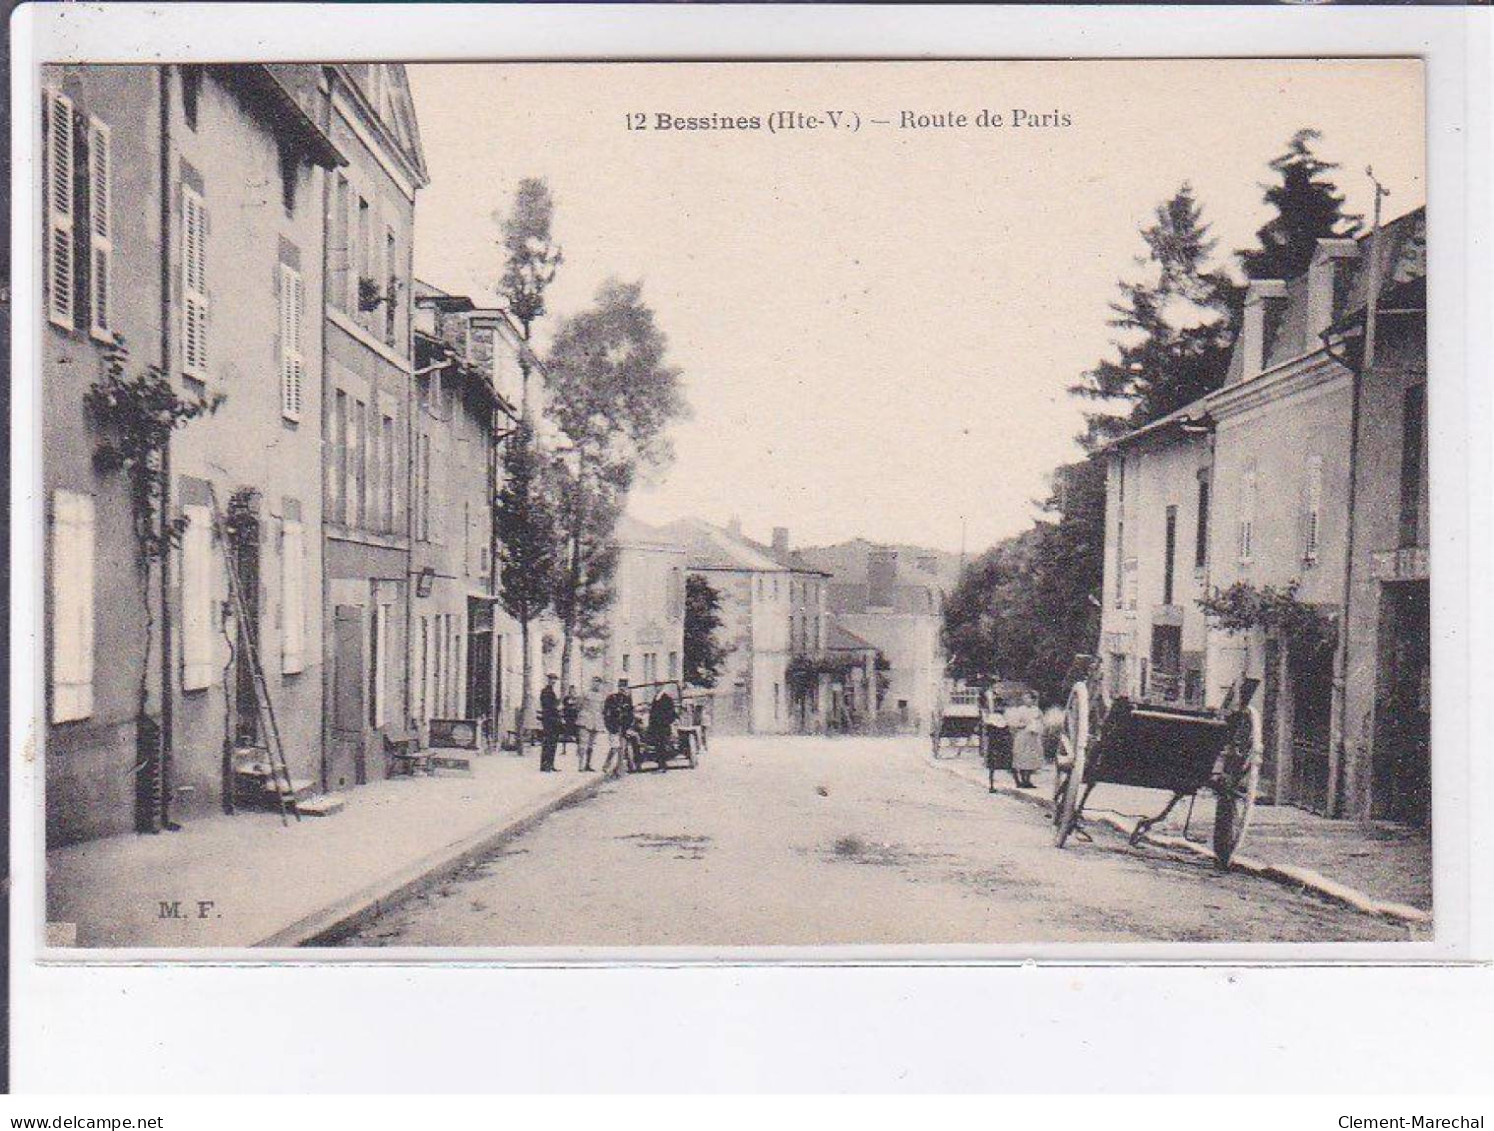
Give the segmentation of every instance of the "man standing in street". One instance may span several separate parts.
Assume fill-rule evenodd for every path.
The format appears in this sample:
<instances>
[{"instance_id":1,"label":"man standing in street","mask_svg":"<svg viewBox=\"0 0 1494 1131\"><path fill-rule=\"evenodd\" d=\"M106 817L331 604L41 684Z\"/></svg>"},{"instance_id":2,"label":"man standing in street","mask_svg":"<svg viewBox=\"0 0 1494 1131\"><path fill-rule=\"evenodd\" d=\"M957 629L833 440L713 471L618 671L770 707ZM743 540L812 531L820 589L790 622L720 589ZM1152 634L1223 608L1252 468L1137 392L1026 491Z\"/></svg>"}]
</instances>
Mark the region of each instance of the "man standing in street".
<instances>
[{"instance_id":1,"label":"man standing in street","mask_svg":"<svg viewBox=\"0 0 1494 1131\"><path fill-rule=\"evenodd\" d=\"M635 725L635 715L627 679L620 677L616 690L606 698L603 707L603 723L608 735L608 750L603 769L605 773L613 777L620 776L627 762L626 745L629 733Z\"/></svg>"},{"instance_id":2,"label":"man standing in street","mask_svg":"<svg viewBox=\"0 0 1494 1131\"><path fill-rule=\"evenodd\" d=\"M554 672L547 674L545 687L540 694L540 720L542 735L542 747L540 768L541 772L555 772L555 757L563 726L563 721L559 697L556 692L557 676Z\"/></svg>"}]
</instances>

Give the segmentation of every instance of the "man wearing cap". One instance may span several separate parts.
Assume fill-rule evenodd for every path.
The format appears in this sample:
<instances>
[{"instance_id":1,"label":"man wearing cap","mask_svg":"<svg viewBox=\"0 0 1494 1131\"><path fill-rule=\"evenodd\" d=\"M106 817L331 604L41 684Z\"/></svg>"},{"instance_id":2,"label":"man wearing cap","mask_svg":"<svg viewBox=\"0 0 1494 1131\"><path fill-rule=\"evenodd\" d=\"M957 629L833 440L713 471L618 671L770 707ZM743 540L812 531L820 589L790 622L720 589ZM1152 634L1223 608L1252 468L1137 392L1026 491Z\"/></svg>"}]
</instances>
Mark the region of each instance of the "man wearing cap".
<instances>
[{"instance_id":1,"label":"man wearing cap","mask_svg":"<svg viewBox=\"0 0 1494 1131\"><path fill-rule=\"evenodd\" d=\"M556 772L555 758L562 731L563 723L559 696L556 691L558 676L552 672L546 675L546 684L539 697L542 744L540 768L541 772Z\"/></svg>"},{"instance_id":2,"label":"man wearing cap","mask_svg":"<svg viewBox=\"0 0 1494 1131\"><path fill-rule=\"evenodd\" d=\"M608 735L608 748L603 771L613 777L619 776L628 765L627 748L628 737L636 722L635 713L626 678L620 678L615 692L608 696L603 705L603 723Z\"/></svg>"}]
</instances>

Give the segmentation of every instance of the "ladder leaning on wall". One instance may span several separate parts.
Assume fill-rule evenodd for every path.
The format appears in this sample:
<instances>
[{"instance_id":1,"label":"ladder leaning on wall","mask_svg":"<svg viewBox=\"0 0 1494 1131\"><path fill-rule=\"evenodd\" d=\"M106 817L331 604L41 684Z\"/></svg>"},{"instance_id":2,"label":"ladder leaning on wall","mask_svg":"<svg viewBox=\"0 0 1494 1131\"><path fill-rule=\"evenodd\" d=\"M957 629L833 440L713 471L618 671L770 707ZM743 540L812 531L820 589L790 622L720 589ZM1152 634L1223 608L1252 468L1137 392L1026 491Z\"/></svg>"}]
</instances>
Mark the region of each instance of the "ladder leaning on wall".
<instances>
[{"instance_id":1,"label":"ladder leaning on wall","mask_svg":"<svg viewBox=\"0 0 1494 1131\"><path fill-rule=\"evenodd\" d=\"M246 600L233 547L233 537L219 506L215 487L210 481L208 486L214 530L223 548L227 578L234 615L239 627L239 639L252 674L256 709L271 779L271 785L276 797L283 826L289 824L288 816L293 814L298 822L301 816L296 800L296 788L291 777L265 676L254 639Z\"/></svg>"}]
</instances>

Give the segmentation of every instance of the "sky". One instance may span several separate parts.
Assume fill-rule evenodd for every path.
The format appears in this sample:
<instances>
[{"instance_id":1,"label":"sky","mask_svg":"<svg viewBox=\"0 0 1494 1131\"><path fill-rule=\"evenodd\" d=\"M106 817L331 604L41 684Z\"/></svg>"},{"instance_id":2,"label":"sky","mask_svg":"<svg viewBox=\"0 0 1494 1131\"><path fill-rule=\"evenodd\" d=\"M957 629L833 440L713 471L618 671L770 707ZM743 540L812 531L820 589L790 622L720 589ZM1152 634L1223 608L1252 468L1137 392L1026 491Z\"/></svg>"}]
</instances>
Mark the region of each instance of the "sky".
<instances>
[{"instance_id":1,"label":"sky","mask_svg":"<svg viewBox=\"0 0 1494 1131\"><path fill-rule=\"evenodd\" d=\"M1260 195L1270 161L1299 127L1315 127L1352 211L1370 210L1369 165L1389 190L1387 220L1425 202L1422 70L1416 61L1136 61L1103 62L410 65L409 72L431 183L417 198L416 275L448 291L490 301L501 269L494 212L507 212L520 177L544 177L556 200L554 233L566 256L535 334L541 348L561 317L584 309L605 278L641 280L682 376L692 415L672 428L676 459L635 490L629 509L644 521L740 519L751 536L787 526L795 546L859 537L975 552L1030 525L1054 466L1076 459L1084 406L1065 390L1112 348L1107 308L1120 278L1136 276L1141 228L1159 203L1190 181L1224 259L1271 216ZM657 116L758 118L761 129L659 130ZM767 130L776 110L819 116L819 129ZM1013 125L1016 109L1033 119L1070 125ZM929 126L903 128L904 113L927 118Z\"/></svg>"}]
</instances>

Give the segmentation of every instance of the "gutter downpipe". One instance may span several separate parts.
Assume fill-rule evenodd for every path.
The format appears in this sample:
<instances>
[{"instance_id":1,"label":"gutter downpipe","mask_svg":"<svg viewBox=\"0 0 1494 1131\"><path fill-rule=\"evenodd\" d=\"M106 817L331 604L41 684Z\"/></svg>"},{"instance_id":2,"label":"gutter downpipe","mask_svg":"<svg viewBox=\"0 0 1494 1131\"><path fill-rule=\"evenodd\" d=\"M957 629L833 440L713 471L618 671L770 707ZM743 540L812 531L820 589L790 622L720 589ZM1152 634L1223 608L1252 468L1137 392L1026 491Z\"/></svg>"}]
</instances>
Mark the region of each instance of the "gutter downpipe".
<instances>
[{"instance_id":1,"label":"gutter downpipe","mask_svg":"<svg viewBox=\"0 0 1494 1131\"><path fill-rule=\"evenodd\" d=\"M331 608L330 572L327 559L328 541L326 533L328 499L326 463L330 455L324 441L322 479L318 486L321 503L318 509L321 518L316 534L319 546L321 605L319 623L322 645L322 718L320 727L319 776L322 793L330 790L331 717L334 692L331 673L335 668L335 641L329 627L335 620L335 611ZM320 342L321 426L324 438L329 434L328 419L336 400L329 396L330 359L328 353L327 313L328 273L330 266L328 222L332 198L332 170L323 170L323 202L321 232L322 290L318 323ZM336 78L334 67L328 66L322 69L327 82L326 137L334 139L335 118L334 101Z\"/></svg>"},{"instance_id":2,"label":"gutter downpipe","mask_svg":"<svg viewBox=\"0 0 1494 1131\"><path fill-rule=\"evenodd\" d=\"M171 589L171 553L168 535L172 499L170 449L170 439L163 447L161 462L162 500L159 532L166 550L161 557L160 585L161 617L161 722L159 744L161 795L157 817L163 829L174 828L170 818L171 796L170 766L173 747L174 716L173 707ZM160 154L159 158L161 247L160 276L160 345L163 370L169 375L173 369L171 326L172 304L171 229L172 211L170 104L170 65L161 65L157 72Z\"/></svg>"},{"instance_id":3,"label":"gutter downpipe","mask_svg":"<svg viewBox=\"0 0 1494 1131\"><path fill-rule=\"evenodd\" d=\"M1351 406L1346 538L1339 654L1333 689L1337 698L1337 737L1330 750L1329 784L1327 810L1330 817L1343 817L1343 782L1348 750L1348 727L1347 680L1349 664L1350 624L1349 611L1353 588L1357 505L1357 485L1360 423L1363 379L1373 368L1376 348L1377 314L1380 287L1379 264L1382 200L1388 193L1367 168L1375 193L1372 231L1370 241L1366 299L1366 315L1363 351L1358 369L1351 366Z\"/></svg>"}]
</instances>

